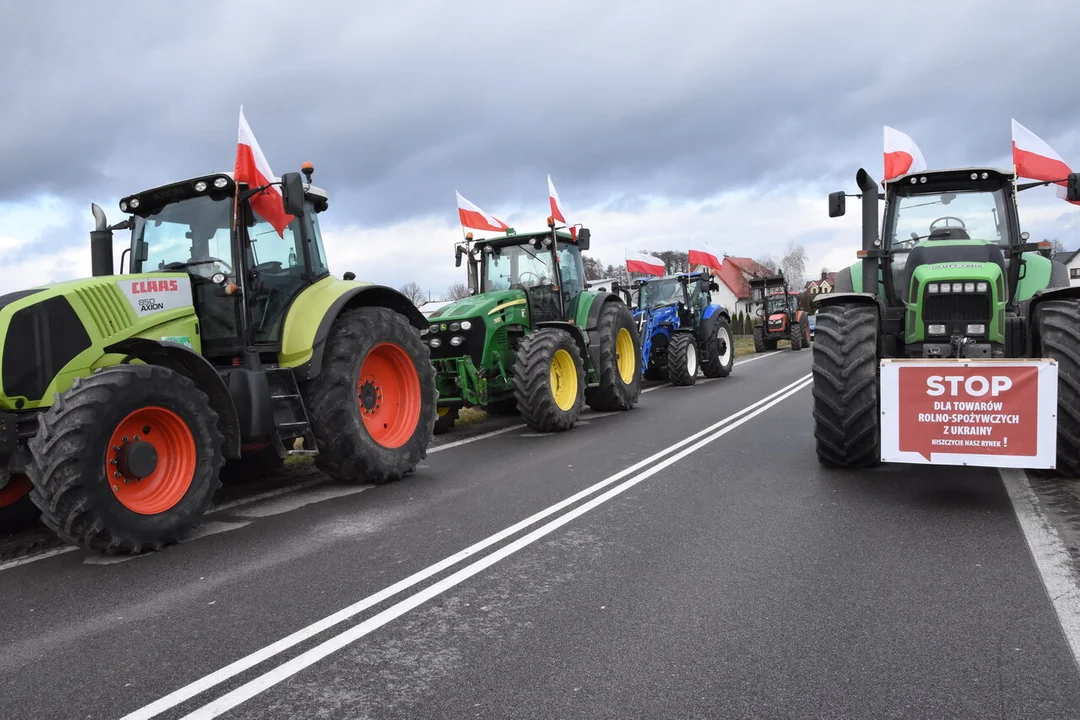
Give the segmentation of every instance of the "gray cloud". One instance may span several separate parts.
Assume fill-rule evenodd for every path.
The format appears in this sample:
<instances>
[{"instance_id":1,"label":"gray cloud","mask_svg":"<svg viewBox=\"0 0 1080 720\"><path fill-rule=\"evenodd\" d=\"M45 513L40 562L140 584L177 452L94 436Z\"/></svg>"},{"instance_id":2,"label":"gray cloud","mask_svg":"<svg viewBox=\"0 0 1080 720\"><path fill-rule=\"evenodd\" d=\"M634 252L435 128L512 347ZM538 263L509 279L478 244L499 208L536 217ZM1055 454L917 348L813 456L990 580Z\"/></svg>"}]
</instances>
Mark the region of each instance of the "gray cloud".
<instances>
[{"instance_id":1,"label":"gray cloud","mask_svg":"<svg viewBox=\"0 0 1080 720\"><path fill-rule=\"evenodd\" d=\"M726 190L749 187L778 192L850 183L859 165L881 173L881 124L896 126L914 136L932 166L1008 162L1010 116L1015 116L1080 165L1080 137L1066 135L1080 120L1079 92L1070 78L1080 7L1073 3L1027 3L974 0L894 6L856 2L809 4L793 0L735 6L708 1L630 2L465 2L405 1L371 11L368 3L332 2L306 7L260 2L174 6L146 3L76 4L52 1L7 8L0 37L0 65L6 69L5 111L0 116L0 202L18 201L46 192L84 205L91 197L116 214L116 199L130 191L231 166L240 103L277 173L313 160L318 184L332 192L332 219L371 226L430 212L453 218L455 188L485 209L523 202L545 207L544 175L550 172L568 206L635 207L645 194L700 200Z\"/></svg>"}]
</instances>

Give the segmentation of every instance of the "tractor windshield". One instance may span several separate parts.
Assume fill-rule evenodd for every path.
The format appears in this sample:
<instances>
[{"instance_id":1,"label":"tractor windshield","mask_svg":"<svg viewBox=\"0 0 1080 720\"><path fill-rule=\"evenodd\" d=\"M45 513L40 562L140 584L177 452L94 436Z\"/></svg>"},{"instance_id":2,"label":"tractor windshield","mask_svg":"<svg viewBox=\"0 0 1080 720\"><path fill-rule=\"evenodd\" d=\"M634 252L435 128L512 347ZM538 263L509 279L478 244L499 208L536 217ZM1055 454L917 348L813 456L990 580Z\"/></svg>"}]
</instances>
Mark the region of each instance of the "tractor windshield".
<instances>
[{"instance_id":1,"label":"tractor windshield","mask_svg":"<svg viewBox=\"0 0 1080 720\"><path fill-rule=\"evenodd\" d=\"M683 299L682 288L677 278L667 278L648 282L641 286L639 294L639 308L654 307L677 302Z\"/></svg>"},{"instance_id":2,"label":"tractor windshield","mask_svg":"<svg viewBox=\"0 0 1080 720\"><path fill-rule=\"evenodd\" d=\"M513 288L526 289L541 286L551 286L557 284L553 263L552 253L546 249L538 250L530 244L503 246L498 253L484 253L483 291L504 290ZM577 247L569 244L560 244L558 252L559 270L565 290L580 292L584 287L584 279L581 270L580 254Z\"/></svg>"},{"instance_id":3,"label":"tractor windshield","mask_svg":"<svg viewBox=\"0 0 1080 720\"><path fill-rule=\"evenodd\" d=\"M767 299L767 311L769 314L786 312L789 308L789 299L783 294L769 296Z\"/></svg>"},{"instance_id":4,"label":"tractor windshield","mask_svg":"<svg viewBox=\"0 0 1080 720\"><path fill-rule=\"evenodd\" d=\"M1004 245L1008 244L1010 235L1007 226L1007 199L1002 188L991 190L969 190L901 196L897 199L895 208L890 212L891 226L886 234L890 246L900 249L909 248L917 241L938 240L978 239Z\"/></svg>"},{"instance_id":5,"label":"tractor windshield","mask_svg":"<svg viewBox=\"0 0 1080 720\"><path fill-rule=\"evenodd\" d=\"M170 269L181 269L207 278L217 272L230 272L233 264L231 242L232 202L228 200L214 200L206 196L186 199L166 205L146 218L137 217L133 237L134 242L146 242L147 253L145 261L132 260L131 272L152 272ZM216 261L224 261L224 267Z\"/></svg>"}]
</instances>

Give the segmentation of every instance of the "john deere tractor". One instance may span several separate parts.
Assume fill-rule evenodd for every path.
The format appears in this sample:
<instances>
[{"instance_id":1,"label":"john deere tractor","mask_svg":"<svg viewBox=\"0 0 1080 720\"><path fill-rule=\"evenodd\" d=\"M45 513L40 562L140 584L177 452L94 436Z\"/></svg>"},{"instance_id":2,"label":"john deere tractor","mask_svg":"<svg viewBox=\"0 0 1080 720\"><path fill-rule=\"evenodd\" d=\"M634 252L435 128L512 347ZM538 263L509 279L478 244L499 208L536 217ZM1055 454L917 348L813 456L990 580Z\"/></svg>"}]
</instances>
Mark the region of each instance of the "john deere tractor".
<instances>
[{"instance_id":1,"label":"john deere tractor","mask_svg":"<svg viewBox=\"0 0 1080 720\"><path fill-rule=\"evenodd\" d=\"M449 431L463 407L478 406L500 415L518 412L530 427L542 432L566 431L576 423L585 403L597 411L630 410L637 402L641 390L640 341L630 310L616 293L586 291L581 251L590 248L590 231L585 227L573 235L549 218L546 231L518 234L511 229L506 235L472 242L471 234L455 248L458 267L466 257L471 296L443 307L430 316L426 337L436 371L439 394L437 432Z\"/></svg>"},{"instance_id":2,"label":"john deere tractor","mask_svg":"<svg viewBox=\"0 0 1080 720\"><path fill-rule=\"evenodd\" d=\"M880 360L907 363L924 359L953 360L971 367L1011 358L1042 358L1056 360L1058 372L1056 473L1080 474L1080 288L1070 287L1066 267L1050 258L1050 242L1030 242L1028 232L1021 232L1016 193L1048 183L1017 184L1014 171L977 167L910 173L886 182L884 194L864 168L856 174L862 209L862 246L857 263L837 273L835 292L816 296L818 311L813 357L814 420L818 459L824 466L869 467L881 462ZM829 195L829 215L834 218L845 214L846 193L841 191ZM1077 174L1067 178L1069 200L1080 199ZM880 199L885 199L883 222L879 235L878 212Z\"/></svg>"},{"instance_id":3,"label":"john deere tractor","mask_svg":"<svg viewBox=\"0 0 1080 720\"><path fill-rule=\"evenodd\" d=\"M196 524L210 505L224 462L260 461L263 455L312 455L318 467L340 481L377 483L403 477L425 457L436 415L434 372L419 331L428 323L403 294L385 287L330 276L317 216L328 208L327 193L310 184L312 169L306 162L302 170L262 187L238 186L230 173L214 173L123 197L119 208L130 216L110 228L100 207L93 206L96 228L91 234L92 278L33 287L0 297L0 493L28 493L46 525L68 541L96 551L134 553L173 543ZM281 233L251 207L253 198L277 198L270 188L279 186L287 223ZM130 230L130 246L120 256L121 274L114 272L113 231Z\"/></svg>"},{"instance_id":4,"label":"john deere tractor","mask_svg":"<svg viewBox=\"0 0 1080 720\"><path fill-rule=\"evenodd\" d=\"M673 385L686 386L695 384L699 367L707 379L725 377L730 374L734 361L734 356L729 313L722 305L711 303L711 291L720 289L709 273L693 272L657 278L643 278L633 281L639 302L633 312L642 338L642 362L646 379L668 379Z\"/></svg>"},{"instance_id":5,"label":"john deere tractor","mask_svg":"<svg viewBox=\"0 0 1080 720\"><path fill-rule=\"evenodd\" d=\"M756 353L776 350L778 341L787 339L793 352L810 345L810 325L807 313L798 307L796 294L790 292L784 274L780 272L775 275L763 278L753 278L748 281L751 291L751 302L761 306L755 319L752 334Z\"/></svg>"}]
</instances>

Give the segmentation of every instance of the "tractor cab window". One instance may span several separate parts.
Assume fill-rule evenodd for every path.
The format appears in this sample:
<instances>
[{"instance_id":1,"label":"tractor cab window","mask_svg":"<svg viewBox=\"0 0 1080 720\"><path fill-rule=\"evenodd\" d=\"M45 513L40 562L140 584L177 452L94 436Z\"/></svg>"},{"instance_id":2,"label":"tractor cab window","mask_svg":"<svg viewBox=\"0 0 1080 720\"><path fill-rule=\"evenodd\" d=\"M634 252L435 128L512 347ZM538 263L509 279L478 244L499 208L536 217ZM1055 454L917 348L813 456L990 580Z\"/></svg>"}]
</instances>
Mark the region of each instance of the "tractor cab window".
<instances>
[{"instance_id":1,"label":"tractor cab window","mask_svg":"<svg viewBox=\"0 0 1080 720\"><path fill-rule=\"evenodd\" d=\"M887 240L892 248L899 250L910 249L916 242L942 240L978 239L1004 245L1008 244L1010 235L1007 226L1007 200L1001 188L990 191L953 191L937 194L921 194L901 196L897 199Z\"/></svg>"},{"instance_id":2,"label":"tractor cab window","mask_svg":"<svg viewBox=\"0 0 1080 720\"><path fill-rule=\"evenodd\" d=\"M674 303L683 300L682 287L677 278L667 278L648 282L641 286L639 297L639 306L651 308Z\"/></svg>"},{"instance_id":3,"label":"tractor cab window","mask_svg":"<svg viewBox=\"0 0 1080 720\"><path fill-rule=\"evenodd\" d=\"M790 308L790 302L789 298L782 294L778 294L767 297L767 312L770 314L787 312Z\"/></svg>"},{"instance_id":4,"label":"tractor cab window","mask_svg":"<svg viewBox=\"0 0 1080 720\"><path fill-rule=\"evenodd\" d=\"M708 287L705 280L691 280L688 289L690 306L701 312L708 306Z\"/></svg>"},{"instance_id":5,"label":"tractor cab window","mask_svg":"<svg viewBox=\"0 0 1080 720\"><path fill-rule=\"evenodd\" d=\"M272 344L279 341L286 311L291 302L309 283L304 265L301 222L311 222L305 218L294 218L279 236L277 229L250 208L247 213L247 260L250 271L248 277L248 303L250 315L252 341L256 344ZM321 258L315 258L316 250L312 246L312 263L321 264ZM313 214L308 203L308 214Z\"/></svg>"}]
</instances>

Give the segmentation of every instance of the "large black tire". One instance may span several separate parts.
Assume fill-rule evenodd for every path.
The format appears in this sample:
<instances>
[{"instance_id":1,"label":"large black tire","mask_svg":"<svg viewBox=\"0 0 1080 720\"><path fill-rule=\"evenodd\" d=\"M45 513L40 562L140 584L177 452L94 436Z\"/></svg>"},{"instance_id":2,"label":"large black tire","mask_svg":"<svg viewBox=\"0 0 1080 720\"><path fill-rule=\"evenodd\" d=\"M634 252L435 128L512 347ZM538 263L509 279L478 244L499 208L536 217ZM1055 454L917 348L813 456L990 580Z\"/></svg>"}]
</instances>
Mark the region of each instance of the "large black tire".
<instances>
[{"instance_id":1,"label":"large black tire","mask_svg":"<svg viewBox=\"0 0 1080 720\"><path fill-rule=\"evenodd\" d=\"M703 375L707 378L721 378L729 376L733 367L735 356L735 349L730 324L725 318L719 317L714 324L710 335L705 342L706 349L701 365Z\"/></svg>"},{"instance_id":2,"label":"large black tire","mask_svg":"<svg viewBox=\"0 0 1080 720\"><path fill-rule=\"evenodd\" d=\"M800 321L793 321L789 327L789 340L792 351L797 351L802 349L804 344L804 337L805 331L803 323Z\"/></svg>"},{"instance_id":3,"label":"large black tire","mask_svg":"<svg viewBox=\"0 0 1080 720\"><path fill-rule=\"evenodd\" d=\"M585 389L585 399L590 408L596 411L611 411L630 410L639 400L641 389L641 343L633 316L626 304L620 301L607 301L601 310L598 326L599 334L599 387ZM630 352L632 358L625 358L618 349L620 334L625 345L627 341L633 346Z\"/></svg>"},{"instance_id":4,"label":"large black tire","mask_svg":"<svg viewBox=\"0 0 1080 720\"><path fill-rule=\"evenodd\" d=\"M560 432L570 429L576 422L583 408L585 382L584 363L577 342L565 331L552 328L544 328L527 335L520 343L516 352L513 383L518 407L524 420L529 427L540 432ZM559 381L566 384L573 396L573 402L562 408L557 402L551 379L553 362L559 357L560 362L568 362L563 352L568 356L575 372L573 377L560 377ZM576 393L572 386L576 377Z\"/></svg>"},{"instance_id":5,"label":"large black tire","mask_svg":"<svg viewBox=\"0 0 1080 720\"><path fill-rule=\"evenodd\" d=\"M300 387L319 452L315 457L316 466L336 480L353 483L382 483L401 479L426 457L437 417L437 390L428 348L403 315L385 307L360 307L343 311L335 320L326 343L320 374ZM377 375L361 372L369 361L390 369ZM369 431L368 424L392 434L381 443ZM394 387L407 388L394 401Z\"/></svg>"},{"instance_id":6,"label":"large black tire","mask_svg":"<svg viewBox=\"0 0 1080 720\"><path fill-rule=\"evenodd\" d=\"M220 484L219 473L223 463L223 437L207 396L187 377L164 367L130 364L98 371L87 378L78 378L68 391L58 394L53 405L39 417L39 431L28 443L33 458L27 473L33 483L31 499L42 512L41 521L66 541L104 554L137 553L173 544L199 523ZM121 501L117 492L123 481L115 477L118 454L110 443L112 435L133 411L154 407L167 409L192 436L195 452L186 458L194 464L189 483L173 506L155 510L149 498L138 512ZM154 442L155 437L177 436L167 423L155 428L145 424L142 437L132 436L131 443L145 441L155 445L158 471L166 472L185 460L184 453L168 454L164 442ZM142 483L155 483L157 493L165 493L161 478L152 476L122 484L140 489ZM112 478L106 472L107 465L114 469Z\"/></svg>"},{"instance_id":7,"label":"large black tire","mask_svg":"<svg viewBox=\"0 0 1080 720\"><path fill-rule=\"evenodd\" d=\"M821 464L830 467L864 468L877 466L880 462L879 389L877 348L879 321L876 307L861 304L827 306L819 310L816 333L818 337L813 347L813 386L815 435L818 459Z\"/></svg>"},{"instance_id":8,"label":"large black tire","mask_svg":"<svg viewBox=\"0 0 1080 720\"><path fill-rule=\"evenodd\" d=\"M223 484L244 483L256 481L273 476L281 471L284 467L284 460L271 443L257 450L243 452L240 458L233 460L227 459L220 473L220 478Z\"/></svg>"},{"instance_id":9,"label":"large black tire","mask_svg":"<svg viewBox=\"0 0 1080 720\"><path fill-rule=\"evenodd\" d=\"M460 410L460 406L444 406L438 408L438 416L434 425L433 430L434 435L440 435L449 432L453 429L455 423L459 416Z\"/></svg>"},{"instance_id":10,"label":"large black tire","mask_svg":"<svg viewBox=\"0 0 1080 720\"><path fill-rule=\"evenodd\" d=\"M752 333L755 351L755 353L765 353L767 348L764 333L764 327L761 325L754 325Z\"/></svg>"},{"instance_id":11,"label":"large black tire","mask_svg":"<svg viewBox=\"0 0 1080 720\"><path fill-rule=\"evenodd\" d=\"M672 336L668 349L668 360L667 367L669 380L674 386L690 386L695 384L699 363L696 339L691 332L679 332Z\"/></svg>"},{"instance_id":12,"label":"large black tire","mask_svg":"<svg viewBox=\"0 0 1080 720\"><path fill-rule=\"evenodd\" d=\"M1036 307L1036 329L1042 348L1042 357L1056 360L1058 364L1057 454L1054 474L1073 477L1080 476L1080 300L1049 300Z\"/></svg>"}]
</instances>

